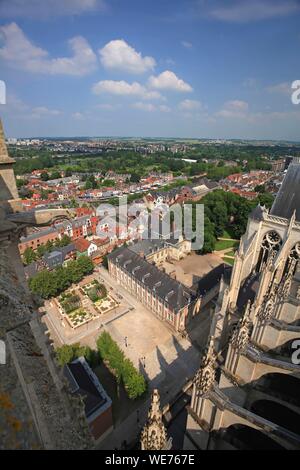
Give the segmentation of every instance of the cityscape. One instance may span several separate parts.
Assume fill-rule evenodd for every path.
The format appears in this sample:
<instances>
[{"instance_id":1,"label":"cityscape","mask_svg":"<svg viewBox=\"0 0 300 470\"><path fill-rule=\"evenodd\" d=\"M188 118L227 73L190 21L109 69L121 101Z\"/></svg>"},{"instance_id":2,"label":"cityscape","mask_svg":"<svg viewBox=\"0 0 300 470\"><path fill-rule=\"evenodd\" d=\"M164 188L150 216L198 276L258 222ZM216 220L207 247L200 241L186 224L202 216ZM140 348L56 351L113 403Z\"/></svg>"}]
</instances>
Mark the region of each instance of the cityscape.
<instances>
[{"instance_id":1,"label":"cityscape","mask_svg":"<svg viewBox=\"0 0 300 470\"><path fill-rule=\"evenodd\" d=\"M300 450L300 107L300 85L288 48L298 33L299 3L273 0L249 3L242 0L201 2L186 0L140 6L142 2L97 1L1 1L0 6L0 345L0 450L101 450L104 464L125 464L134 468L149 463L197 464L199 451ZM236 52L240 60L238 67L228 49L242 36L241 27L245 34ZM277 50L284 74L269 64L269 56ZM202 79L198 75L203 49L202 40L207 41ZM214 91L215 76L224 71L224 84ZM255 50L258 54L250 76L248 67Z\"/></svg>"}]
</instances>

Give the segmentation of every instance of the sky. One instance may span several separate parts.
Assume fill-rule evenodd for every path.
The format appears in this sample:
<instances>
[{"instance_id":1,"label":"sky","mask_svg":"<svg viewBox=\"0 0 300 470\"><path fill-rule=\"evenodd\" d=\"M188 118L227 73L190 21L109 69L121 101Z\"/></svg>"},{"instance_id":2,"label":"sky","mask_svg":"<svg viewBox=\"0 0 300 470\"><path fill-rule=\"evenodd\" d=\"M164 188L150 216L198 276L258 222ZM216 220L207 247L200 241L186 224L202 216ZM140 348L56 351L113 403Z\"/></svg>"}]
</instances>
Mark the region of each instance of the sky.
<instances>
[{"instance_id":1,"label":"sky","mask_svg":"<svg viewBox=\"0 0 300 470\"><path fill-rule=\"evenodd\" d=\"M0 0L0 79L6 84L6 104L0 104L0 116L3 120L6 133L8 137L105 136L268 139L300 141L300 105L292 104L292 82L300 79L300 0L24 0Z\"/></svg>"}]
</instances>

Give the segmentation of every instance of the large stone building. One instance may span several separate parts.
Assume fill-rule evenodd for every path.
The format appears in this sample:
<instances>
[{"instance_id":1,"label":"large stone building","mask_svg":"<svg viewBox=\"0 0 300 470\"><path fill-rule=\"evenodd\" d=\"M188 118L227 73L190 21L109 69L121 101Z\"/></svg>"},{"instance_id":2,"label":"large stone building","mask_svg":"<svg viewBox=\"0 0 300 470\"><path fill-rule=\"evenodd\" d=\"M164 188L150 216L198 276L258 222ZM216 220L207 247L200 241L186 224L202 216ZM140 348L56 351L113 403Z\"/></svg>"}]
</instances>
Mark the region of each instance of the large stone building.
<instances>
[{"instance_id":1,"label":"large stone building","mask_svg":"<svg viewBox=\"0 0 300 470\"><path fill-rule=\"evenodd\" d=\"M144 252L138 254L129 247L121 247L111 253L108 257L108 267L110 275L136 298L147 308L153 312L160 319L165 321L177 331L184 330L189 317L193 315L198 306L194 292L162 271L155 265L149 262L144 256Z\"/></svg>"},{"instance_id":2,"label":"large stone building","mask_svg":"<svg viewBox=\"0 0 300 470\"><path fill-rule=\"evenodd\" d=\"M179 260L187 256L190 251L190 242L186 240L158 240L144 240L129 244L114 251L108 256L108 267L110 275L161 320L165 321L177 331L185 332L188 324L208 303L218 296L220 283L227 278L232 269L222 263L192 285L192 289L164 272L163 262L167 260Z\"/></svg>"},{"instance_id":3,"label":"large stone building","mask_svg":"<svg viewBox=\"0 0 300 470\"><path fill-rule=\"evenodd\" d=\"M300 162L296 160L289 167L287 174L270 212L259 206L250 214L246 234L242 237L229 285L223 283L217 304L208 349L193 383L193 391L186 431L185 448L204 449L300 449L300 363L299 359L300 339L300 201L299 197L300 179Z\"/></svg>"}]
</instances>

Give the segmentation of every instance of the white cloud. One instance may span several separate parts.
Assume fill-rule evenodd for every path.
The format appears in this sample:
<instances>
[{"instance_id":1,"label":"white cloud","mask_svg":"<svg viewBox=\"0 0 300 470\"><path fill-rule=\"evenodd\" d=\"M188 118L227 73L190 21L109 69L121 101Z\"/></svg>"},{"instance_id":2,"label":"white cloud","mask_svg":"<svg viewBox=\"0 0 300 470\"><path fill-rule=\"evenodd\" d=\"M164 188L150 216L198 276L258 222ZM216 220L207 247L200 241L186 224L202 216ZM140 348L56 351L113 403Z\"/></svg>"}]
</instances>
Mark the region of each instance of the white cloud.
<instances>
[{"instance_id":1,"label":"white cloud","mask_svg":"<svg viewBox=\"0 0 300 470\"><path fill-rule=\"evenodd\" d=\"M38 106L40 107L36 107L32 108L30 115L30 117L37 119L39 119L45 117L49 117L58 116L62 114L62 112L56 109L50 109L44 106Z\"/></svg>"},{"instance_id":2,"label":"white cloud","mask_svg":"<svg viewBox=\"0 0 300 470\"><path fill-rule=\"evenodd\" d=\"M160 104L159 109L161 112L167 112L165 113L171 112L171 108L169 106L165 105L161 105Z\"/></svg>"},{"instance_id":3,"label":"white cloud","mask_svg":"<svg viewBox=\"0 0 300 470\"><path fill-rule=\"evenodd\" d=\"M156 110L156 108L153 104L149 103L139 102L137 102L133 104L132 107L137 109L149 112L152 112Z\"/></svg>"},{"instance_id":4,"label":"white cloud","mask_svg":"<svg viewBox=\"0 0 300 470\"><path fill-rule=\"evenodd\" d=\"M76 120L85 120L86 118L85 114L81 112L74 112L76 113L72 113L71 117Z\"/></svg>"},{"instance_id":5,"label":"white cloud","mask_svg":"<svg viewBox=\"0 0 300 470\"><path fill-rule=\"evenodd\" d=\"M183 110L184 111L190 111L199 110L201 107L202 106L200 101L196 100L192 100L186 99L179 103L179 109Z\"/></svg>"},{"instance_id":6,"label":"white cloud","mask_svg":"<svg viewBox=\"0 0 300 470\"><path fill-rule=\"evenodd\" d=\"M224 5L223 1L220 6L213 8L208 12L211 17L218 20L230 22L245 22L263 20L279 17L286 16L300 11L300 3L296 0L284 0L286 1L278 0L231 0Z\"/></svg>"},{"instance_id":7,"label":"white cloud","mask_svg":"<svg viewBox=\"0 0 300 470\"><path fill-rule=\"evenodd\" d=\"M267 91L271 93L277 93L287 95L291 95L292 93L292 87L291 89L292 82L285 82L281 83L267 87Z\"/></svg>"},{"instance_id":8,"label":"white cloud","mask_svg":"<svg viewBox=\"0 0 300 470\"><path fill-rule=\"evenodd\" d=\"M168 106L164 105L160 105L158 106L151 103L139 102L135 102L137 103L133 103L132 107L143 111L150 112L158 111L166 113L171 111L171 110Z\"/></svg>"},{"instance_id":9,"label":"white cloud","mask_svg":"<svg viewBox=\"0 0 300 470\"><path fill-rule=\"evenodd\" d=\"M105 8L105 4L104 0L25 0L1 0L0 5L0 17L33 17L44 18L54 16L77 15L90 12L97 10L102 10Z\"/></svg>"},{"instance_id":10,"label":"white cloud","mask_svg":"<svg viewBox=\"0 0 300 470\"><path fill-rule=\"evenodd\" d=\"M47 51L33 44L15 22L7 25L0 27L0 37L2 37L4 44L0 51L0 58L8 62L12 67L34 73L43 73L52 75L61 74L79 76L84 75L90 72L95 68L97 61L96 56L84 37L78 36L69 40L69 45L73 53L72 57L50 58Z\"/></svg>"},{"instance_id":11,"label":"white cloud","mask_svg":"<svg viewBox=\"0 0 300 470\"><path fill-rule=\"evenodd\" d=\"M159 92L149 90L138 82L129 83L125 81L103 80L105 81L100 81L93 86L92 89L93 93L99 95L99 94L108 93L113 95L126 96L137 96L143 99L161 99L162 97Z\"/></svg>"},{"instance_id":12,"label":"white cloud","mask_svg":"<svg viewBox=\"0 0 300 470\"><path fill-rule=\"evenodd\" d=\"M249 106L247 102L240 100L233 100L225 103L222 109L216 113L217 116L225 118L243 118L247 117L247 114Z\"/></svg>"},{"instance_id":13,"label":"white cloud","mask_svg":"<svg viewBox=\"0 0 300 470\"><path fill-rule=\"evenodd\" d=\"M153 70L156 64L155 59L148 56L143 57L141 53L138 52L125 41L121 39L122 40L113 40L108 43L99 51L101 63L105 68L113 70L119 70L135 74L140 74L150 70Z\"/></svg>"},{"instance_id":14,"label":"white cloud","mask_svg":"<svg viewBox=\"0 0 300 470\"><path fill-rule=\"evenodd\" d=\"M150 77L148 83L151 88L157 89L168 90L172 90L180 92L189 92L193 91L192 87L187 83L177 77L175 73L167 70L163 72L159 75Z\"/></svg>"},{"instance_id":15,"label":"white cloud","mask_svg":"<svg viewBox=\"0 0 300 470\"><path fill-rule=\"evenodd\" d=\"M118 104L102 103L97 105L96 104L95 108L100 109L112 111L118 108L122 105Z\"/></svg>"},{"instance_id":16,"label":"white cloud","mask_svg":"<svg viewBox=\"0 0 300 470\"><path fill-rule=\"evenodd\" d=\"M191 42L183 40L182 42L181 40L181 45L186 48L189 49L190 49L194 46L193 45Z\"/></svg>"}]
</instances>

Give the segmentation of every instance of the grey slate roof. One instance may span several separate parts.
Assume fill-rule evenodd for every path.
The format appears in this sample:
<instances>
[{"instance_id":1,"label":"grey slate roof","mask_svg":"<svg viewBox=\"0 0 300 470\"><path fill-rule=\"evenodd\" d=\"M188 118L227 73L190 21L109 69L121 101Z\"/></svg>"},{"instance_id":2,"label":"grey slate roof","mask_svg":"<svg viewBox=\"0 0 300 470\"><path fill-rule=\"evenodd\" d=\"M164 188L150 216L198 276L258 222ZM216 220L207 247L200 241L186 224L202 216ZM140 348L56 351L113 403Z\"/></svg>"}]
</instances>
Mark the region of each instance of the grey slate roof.
<instances>
[{"instance_id":1,"label":"grey slate roof","mask_svg":"<svg viewBox=\"0 0 300 470\"><path fill-rule=\"evenodd\" d=\"M54 268L62 265L67 255L68 254L74 251L76 251L75 245L72 243L65 246L56 248L56 249L51 252L47 252L43 257L44 262L46 263L49 268Z\"/></svg>"},{"instance_id":2,"label":"grey slate roof","mask_svg":"<svg viewBox=\"0 0 300 470\"><path fill-rule=\"evenodd\" d=\"M194 295L192 291L157 268L155 265L151 264L126 247L121 247L108 255L108 259L115 264L120 266L122 270L133 276L138 281L152 292L154 291L160 300L167 304L169 308L177 312L194 300Z\"/></svg>"},{"instance_id":3,"label":"grey slate roof","mask_svg":"<svg viewBox=\"0 0 300 470\"><path fill-rule=\"evenodd\" d=\"M156 252L164 248L165 248L166 244L163 240L158 239L154 241L145 239L134 243L130 245L128 245L128 248L132 251L137 254L141 254L141 253L146 257L152 253Z\"/></svg>"},{"instance_id":4,"label":"grey slate roof","mask_svg":"<svg viewBox=\"0 0 300 470\"><path fill-rule=\"evenodd\" d=\"M74 251L76 251L75 245L72 243L69 244L65 246L59 247L55 250L61 253L64 259L70 253Z\"/></svg>"},{"instance_id":5,"label":"grey slate roof","mask_svg":"<svg viewBox=\"0 0 300 470\"><path fill-rule=\"evenodd\" d=\"M61 253L58 251L51 251L53 252L46 253L43 257L44 262L46 263L49 268L53 268L62 265L63 261L63 257Z\"/></svg>"},{"instance_id":6,"label":"grey slate roof","mask_svg":"<svg viewBox=\"0 0 300 470\"><path fill-rule=\"evenodd\" d=\"M168 238L164 239L160 238L154 239L144 239L140 240L128 245L128 249L141 256L142 255L146 257L161 250L165 248L169 245L176 246L179 242L179 236L176 238ZM159 238L159 233L158 236Z\"/></svg>"},{"instance_id":7,"label":"grey slate roof","mask_svg":"<svg viewBox=\"0 0 300 470\"><path fill-rule=\"evenodd\" d=\"M80 361L75 361L64 366L64 374L70 384L71 388L71 392L77 394L82 395L85 407L85 413L87 417L91 416L94 412L103 406L107 401L106 396L100 392L87 372L85 368Z\"/></svg>"},{"instance_id":8,"label":"grey slate roof","mask_svg":"<svg viewBox=\"0 0 300 470\"><path fill-rule=\"evenodd\" d=\"M56 229L65 228L65 230L68 226L72 225L73 228L78 228L84 225L86 225L88 220L90 220L91 216L87 215L86 216L82 216L72 220L72 221L67 220L63 220L63 221L57 224L55 224Z\"/></svg>"},{"instance_id":9,"label":"grey slate roof","mask_svg":"<svg viewBox=\"0 0 300 470\"><path fill-rule=\"evenodd\" d=\"M300 222L300 160L295 160L289 166L285 177L271 209L270 214L288 219L290 219L296 209L296 220Z\"/></svg>"},{"instance_id":10,"label":"grey slate roof","mask_svg":"<svg viewBox=\"0 0 300 470\"><path fill-rule=\"evenodd\" d=\"M53 233L57 233L57 230L53 228L48 228L50 229L43 230L36 232L33 233L25 237L21 237L20 240L20 242L25 243L29 241L34 240L46 235Z\"/></svg>"}]
</instances>

